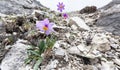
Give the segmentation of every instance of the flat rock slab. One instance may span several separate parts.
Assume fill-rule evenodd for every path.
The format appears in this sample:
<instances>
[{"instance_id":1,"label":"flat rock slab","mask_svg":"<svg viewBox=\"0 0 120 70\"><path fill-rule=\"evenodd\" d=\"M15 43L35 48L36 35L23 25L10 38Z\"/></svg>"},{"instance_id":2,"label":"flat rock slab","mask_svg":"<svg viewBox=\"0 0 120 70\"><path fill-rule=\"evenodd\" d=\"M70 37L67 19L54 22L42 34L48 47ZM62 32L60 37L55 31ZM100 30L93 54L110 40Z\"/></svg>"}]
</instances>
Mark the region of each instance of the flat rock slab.
<instances>
[{"instance_id":1,"label":"flat rock slab","mask_svg":"<svg viewBox=\"0 0 120 70\"><path fill-rule=\"evenodd\" d=\"M12 14L22 14L31 13L33 9L38 8L40 8L42 5L40 3L35 0L0 0L0 13L7 14L7 15Z\"/></svg>"},{"instance_id":2,"label":"flat rock slab","mask_svg":"<svg viewBox=\"0 0 120 70\"><path fill-rule=\"evenodd\" d=\"M90 27L84 22L84 20L78 17L71 17L71 21L70 19L69 24L75 24L76 26L75 28L75 26L71 28L76 29L77 29L77 26L79 30L86 30L90 31Z\"/></svg>"}]
</instances>

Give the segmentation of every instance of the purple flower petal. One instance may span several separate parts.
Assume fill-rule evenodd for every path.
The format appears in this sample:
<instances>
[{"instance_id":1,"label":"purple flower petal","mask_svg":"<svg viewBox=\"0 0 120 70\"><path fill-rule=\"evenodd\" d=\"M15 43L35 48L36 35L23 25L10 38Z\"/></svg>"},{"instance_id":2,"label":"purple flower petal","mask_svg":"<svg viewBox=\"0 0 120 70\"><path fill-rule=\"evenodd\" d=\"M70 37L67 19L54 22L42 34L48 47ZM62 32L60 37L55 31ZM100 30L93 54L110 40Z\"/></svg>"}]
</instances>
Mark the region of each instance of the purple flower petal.
<instances>
[{"instance_id":1,"label":"purple flower petal","mask_svg":"<svg viewBox=\"0 0 120 70\"><path fill-rule=\"evenodd\" d=\"M49 30L45 32L46 34L47 35L48 35L52 32Z\"/></svg>"},{"instance_id":2,"label":"purple flower petal","mask_svg":"<svg viewBox=\"0 0 120 70\"><path fill-rule=\"evenodd\" d=\"M44 25L42 21L36 21L36 27L42 31L43 32L44 32L43 27Z\"/></svg>"},{"instance_id":3,"label":"purple flower petal","mask_svg":"<svg viewBox=\"0 0 120 70\"><path fill-rule=\"evenodd\" d=\"M63 6L64 7L65 7L64 3Z\"/></svg>"},{"instance_id":4,"label":"purple flower petal","mask_svg":"<svg viewBox=\"0 0 120 70\"><path fill-rule=\"evenodd\" d=\"M56 6L59 7L59 5Z\"/></svg>"},{"instance_id":5,"label":"purple flower petal","mask_svg":"<svg viewBox=\"0 0 120 70\"><path fill-rule=\"evenodd\" d=\"M44 18L44 23L47 24L49 23L49 21L47 17L45 20Z\"/></svg>"},{"instance_id":6,"label":"purple flower petal","mask_svg":"<svg viewBox=\"0 0 120 70\"><path fill-rule=\"evenodd\" d=\"M41 21L36 21L36 27L38 28L42 26L41 23L42 25Z\"/></svg>"},{"instance_id":7,"label":"purple flower petal","mask_svg":"<svg viewBox=\"0 0 120 70\"><path fill-rule=\"evenodd\" d=\"M59 2L57 6L58 7L57 10L59 10L61 13L64 9L65 6L62 1L61 3Z\"/></svg>"},{"instance_id":8,"label":"purple flower petal","mask_svg":"<svg viewBox=\"0 0 120 70\"><path fill-rule=\"evenodd\" d=\"M40 28L40 31L45 32L48 36L53 30L54 32L53 27L54 23L50 23L47 17L46 19L45 19L42 21L36 21L36 26L39 30Z\"/></svg>"},{"instance_id":9,"label":"purple flower petal","mask_svg":"<svg viewBox=\"0 0 120 70\"><path fill-rule=\"evenodd\" d=\"M59 1L59 6L61 4Z\"/></svg>"},{"instance_id":10,"label":"purple flower petal","mask_svg":"<svg viewBox=\"0 0 120 70\"><path fill-rule=\"evenodd\" d=\"M53 28L54 23L50 23L48 26L51 31Z\"/></svg>"},{"instance_id":11,"label":"purple flower petal","mask_svg":"<svg viewBox=\"0 0 120 70\"><path fill-rule=\"evenodd\" d=\"M59 8L60 12L62 12L61 8L60 10Z\"/></svg>"}]
</instances>

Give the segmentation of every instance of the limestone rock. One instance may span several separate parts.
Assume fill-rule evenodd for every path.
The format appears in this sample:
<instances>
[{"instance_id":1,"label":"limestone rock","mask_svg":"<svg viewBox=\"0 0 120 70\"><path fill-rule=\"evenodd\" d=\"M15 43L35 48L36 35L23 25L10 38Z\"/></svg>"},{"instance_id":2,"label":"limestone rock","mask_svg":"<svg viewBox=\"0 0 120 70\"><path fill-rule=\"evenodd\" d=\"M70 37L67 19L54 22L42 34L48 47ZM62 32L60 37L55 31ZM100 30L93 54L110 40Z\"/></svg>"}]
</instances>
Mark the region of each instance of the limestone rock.
<instances>
[{"instance_id":1,"label":"limestone rock","mask_svg":"<svg viewBox=\"0 0 120 70\"><path fill-rule=\"evenodd\" d=\"M70 27L74 30L78 30L78 27L74 24Z\"/></svg>"},{"instance_id":2,"label":"limestone rock","mask_svg":"<svg viewBox=\"0 0 120 70\"><path fill-rule=\"evenodd\" d=\"M56 68L58 63L60 62L57 60L53 60L55 61L52 61L47 65L45 69L41 69L44 70L50 70Z\"/></svg>"},{"instance_id":3,"label":"limestone rock","mask_svg":"<svg viewBox=\"0 0 120 70\"><path fill-rule=\"evenodd\" d=\"M59 48L55 50L55 55L58 56L63 56L61 57L65 56L65 50L61 48Z\"/></svg>"},{"instance_id":4,"label":"limestone rock","mask_svg":"<svg viewBox=\"0 0 120 70\"><path fill-rule=\"evenodd\" d=\"M110 47L110 43L105 35L101 34L96 34L93 38L92 43L94 48L95 46L99 51L104 52L105 52L111 49Z\"/></svg>"},{"instance_id":5,"label":"limestone rock","mask_svg":"<svg viewBox=\"0 0 120 70\"><path fill-rule=\"evenodd\" d=\"M96 51L96 48L94 51L94 48L90 48L93 46L85 46L84 44L80 44L80 45L74 47L70 47L68 50L69 53L72 54L79 55L84 57L93 58L101 56L100 52Z\"/></svg>"},{"instance_id":6,"label":"limestone rock","mask_svg":"<svg viewBox=\"0 0 120 70\"><path fill-rule=\"evenodd\" d=\"M64 60L68 61L68 56L66 50L61 47L60 46L60 42L62 45L62 42L58 41L57 41L54 46L54 50L53 48L54 52L54 54L56 58L61 58L66 59ZM64 57L65 58L63 58L63 57Z\"/></svg>"},{"instance_id":7,"label":"limestone rock","mask_svg":"<svg viewBox=\"0 0 120 70\"><path fill-rule=\"evenodd\" d=\"M80 50L76 47L72 47L68 49L68 52L72 54L80 54Z\"/></svg>"},{"instance_id":8,"label":"limestone rock","mask_svg":"<svg viewBox=\"0 0 120 70\"><path fill-rule=\"evenodd\" d=\"M102 62L102 66L99 68L102 70L116 70L114 65L113 62Z\"/></svg>"},{"instance_id":9,"label":"limestone rock","mask_svg":"<svg viewBox=\"0 0 120 70\"><path fill-rule=\"evenodd\" d=\"M6 55L2 62L0 67L1 69L2 70L19 70L24 69L29 70L27 69L26 68L26 67L24 63L24 61L27 57L27 53L26 49L30 46L26 45L25 45L19 42L25 42L21 40L20 40L15 43L17 44L14 44L10 50ZM27 68L29 68L28 66Z\"/></svg>"},{"instance_id":10,"label":"limestone rock","mask_svg":"<svg viewBox=\"0 0 120 70\"><path fill-rule=\"evenodd\" d=\"M35 0L0 0L0 13L7 14L7 15L14 14L27 14L32 13L33 9L39 8L38 9L43 6L37 1Z\"/></svg>"},{"instance_id":11,"label":"limestone rock","mask_svg":"<svg viewBox=\"0 0 120 70\"><path fill-rule=\"evenodd\" d=\"M82 30L86 30L90 31L90 27L87 25L86 24L83 19L82 19L78 17L71 17L69 23L70 24L76 25L78 28L78 29ZM75 29L77 28L75 27L74 25Z\"/></svg>"},{"instance_id":12,"label":"limestone rock","mask_svg":"<svg viewBox=\"0 0 120 70\"><path fill-rule=\"evenodd\" d=\"M119 65L120 65L120 59L117 58L113 60L114 62L115 63Z\"/></svg>"}]
</instances>

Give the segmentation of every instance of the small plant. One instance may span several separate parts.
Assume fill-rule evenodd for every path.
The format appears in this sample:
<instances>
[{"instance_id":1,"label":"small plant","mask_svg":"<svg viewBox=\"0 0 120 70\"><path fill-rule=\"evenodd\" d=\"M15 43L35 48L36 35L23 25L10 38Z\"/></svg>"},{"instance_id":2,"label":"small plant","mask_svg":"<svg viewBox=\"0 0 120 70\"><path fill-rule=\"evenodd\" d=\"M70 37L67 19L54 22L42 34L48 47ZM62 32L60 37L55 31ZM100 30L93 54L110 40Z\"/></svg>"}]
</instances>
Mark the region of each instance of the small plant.
<instances>
[{"instance_id":1,"label":"small plant","mask_svg":"<svg viewBox=\"0 0 120 70\"><path fill-rule=\"evenodd\" d=\"M42 40L40 40L38 46L32 46L28 49L27 54L28 52L28 57L25 61L26 64L28 64L32 62L33 62L33 68L34 70L38 70L39 66L42 62L43 59L44 61L45 56L46 58L48 54L49 55L56 41L55 35L54 37L53 35L47 36L50 34L54 31L53 28L54 23L49 22L48 18L45 19L41 21L36 21L36 26L40 31L45 33L46 34L46 38ZM59 2L58 6L57 4L58 9L56 10L59 10L61 13L64 9L65 5L61 2L62 3ZM67 19L68 17L69 16L65 13L62 14L64 15L62 15L64 19Z\"/></svg>"},{"instance_id":2,"label":"small plant","mask_svg":"<svg viewBox=\"0 0 120 70\"><path fill-rule=\"evenodd\" d=\"M62 1L61 3L59 2L60 3L56 6L58 7L57 10L58 10L62 13L65 8L65 6ZM67 19L68 18L68 14L64 13L62 14L64 15L62 15L64 19Z\"/></svg>"},{"instance_id":3,"label":"small plant","mask_svg":"<svg viewBox=\"0 0 120 70\"><path fill-rule=\"evenodd\" d=\"M49 38L48 36L53 30L54 32L53 27L54 23L50 23L48 19L47 18L42 21L38 21L36 22L36 26L39 30L40 28L40 31L44 32L47 36L46 37L44 40L40 40L38 46L32 46L28 49L27 54L28 52L28 57L25 61L26 64L29 64L30 62L34 62L33 68L34 70L38 70L39 66L44 58L45 57L47 56L52 49L54 45L54 44L56 41L56 39L51 35ZM44 56L41 55L44 54Z\"/></svg>"}]
</instances>

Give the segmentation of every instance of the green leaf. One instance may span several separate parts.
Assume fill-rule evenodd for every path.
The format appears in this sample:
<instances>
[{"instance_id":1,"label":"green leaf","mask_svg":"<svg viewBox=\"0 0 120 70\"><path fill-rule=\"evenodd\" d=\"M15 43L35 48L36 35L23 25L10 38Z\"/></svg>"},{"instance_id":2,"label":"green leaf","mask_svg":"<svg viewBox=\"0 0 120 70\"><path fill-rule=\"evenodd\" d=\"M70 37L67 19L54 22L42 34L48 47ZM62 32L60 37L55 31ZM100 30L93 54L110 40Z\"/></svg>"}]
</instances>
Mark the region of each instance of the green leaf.
<instances>
[{"instance_id":1,"label":"green leaf","mask_svg":"<svg viewBox=\"0 0 120 70\"><path fill-rule=\"evenodd\" d=\"M47 48L52 48L54 45L56 41L56 39L51 38L53 37L49 38L47 36L46 40Z\"/></svg>"},{"instance_id":2,"label":"green leaf","mask_svg":"<svg viewBox=\"0 0 120 70\"><path fill-rule=\"evenodd\" d=\"M31 58L27 58L26 60L25 58L25 64L29 64L32 60Z\"/></svg>"},{"instance_id":3,"label":"green leaf","mask_svg":"<svg viewBox=\"0 0 120 70\"><path fill-rule=\"evenodd\" d=\"M39 45L38 48L39 46L39 51L40 55L44 52L46 48L45 43L46 42L42 40Z\"/></svg>"},{"instance_id":4,"label":"green leaf","mask_svg":"<svg viewBox=\"0 0 120 70\"><path fill-rule=\"evenodd\" d=\"M30 53L35 55L41 57L41 55L35 51L29 50Z\"/></svg>"},{"instance_id":5,"label":"green leaf","mask_svg":"<svg viewBox=\"0 0 120 70\"><path fill-rule=\"evenodd\" d=\"M41 65L42 59L43 58L39 58L36 62L33 69L36 70L38 70L40 63Z\"/></svg>"}]
</instances>

